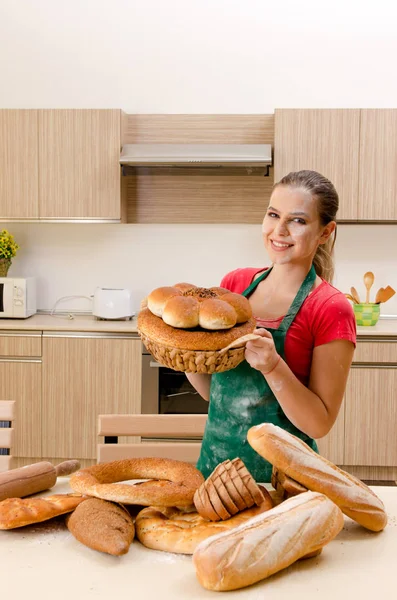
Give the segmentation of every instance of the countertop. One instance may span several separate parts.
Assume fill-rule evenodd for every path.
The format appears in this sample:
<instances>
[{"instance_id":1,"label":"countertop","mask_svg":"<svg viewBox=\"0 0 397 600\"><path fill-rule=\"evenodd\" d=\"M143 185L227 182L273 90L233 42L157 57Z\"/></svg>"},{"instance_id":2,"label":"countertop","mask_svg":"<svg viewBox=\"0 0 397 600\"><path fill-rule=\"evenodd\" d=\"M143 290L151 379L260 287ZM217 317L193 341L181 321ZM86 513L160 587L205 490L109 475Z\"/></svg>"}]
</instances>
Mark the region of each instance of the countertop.
<instances>
[{"instance_id":1,"label":"countertop","mask_svg":"<svg viewBox=\"0 0 397 600\"><path fill-rule=\"evenodd\" d=\"M325 600L346 599L352 597L368 600L380 597L393 598L395 562L397 554L397 487L373 487L374 492L384 501L389 517L389 524L382 533L372 533L345 517L345 526L339 535L325 547L321 555L315 558L298 562L268 579L241 590L223 593L206 591L197 581L191 557L146 549L135 539L127 554L121 557L114 557L91 550L80 543L67 531L63 517L36 525L10 531L0 531L0 545L2 578L1 585L2 594L18 600L29 598L68 600L74 598L78 600L120 598L175 600L201 600L239 597L243 600L284 600L289 597L298 600L318 599ZM59 483L49 493L64 493L69 491L67 478L59 478Z\"/></svg>"},{"instance_id":2,"label":"countertop","mask_svg":"<svg viewBox=\"0 0 397 600\"><path fill-rule=\"evenodd\" d=\"M71 319L64 315L57 315L37 314L25 319L0 319L0 331L15 330L24 331L69 331L92 332L102 332L126 334L137 334L137 322L135 316L132 320L116 321L112 321L100 320L90 315L76 315ZM397 319L380 319L375 326L357 326L357 337L397 337Z\"/></svg>"}]
</instances>

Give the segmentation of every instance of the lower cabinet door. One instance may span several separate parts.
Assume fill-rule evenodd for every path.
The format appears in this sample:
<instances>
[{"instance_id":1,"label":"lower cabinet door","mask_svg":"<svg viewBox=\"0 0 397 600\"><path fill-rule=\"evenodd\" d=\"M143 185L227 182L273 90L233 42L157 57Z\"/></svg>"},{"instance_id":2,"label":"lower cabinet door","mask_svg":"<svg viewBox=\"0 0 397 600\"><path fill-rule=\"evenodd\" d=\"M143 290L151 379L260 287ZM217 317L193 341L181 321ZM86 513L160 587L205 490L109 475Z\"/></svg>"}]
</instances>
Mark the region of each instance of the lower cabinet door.
<instances>
[{"instance_id":1,"label":"lower cabinet door","mask_svg":"<svg viewBox=\"0 0 397 600\"><path fill-rule=\"evenodd\" d=\"M397 467L397 461L397 367L381 366L367 366L359 367L353 365L346 392L346 400L345 417L346 421L345 450L345 465Z\"/></svg>"},{"instance_id":2,"label":"lower cabinet door","mask_svg":"<svg viewBox=\"0 0 397 600\"><path fill-rule=\"evenodd\" d=\"M16 414L15 422L13 422L14 434L11 452L14 457L32 457L36 459L42 456L41 397L41 382L42 370L41 359L34 360L22 359L10 359L2 358L0 362L0 400L15 400Z\"/></svg>"},{"instance_id":3,"label":"lower cabinet door","mask_svg":"<svg viewBox=\"0 0 397 600\"><path fill-rule=\"evenodd\" d=\"M95 459L98 440L98 414L130 414L141 413L141 342L138 338L114 336L103 334L74 334L68 331L68 335L43 334L43 456L53 458Z\"/></svg>"}]
</instances>

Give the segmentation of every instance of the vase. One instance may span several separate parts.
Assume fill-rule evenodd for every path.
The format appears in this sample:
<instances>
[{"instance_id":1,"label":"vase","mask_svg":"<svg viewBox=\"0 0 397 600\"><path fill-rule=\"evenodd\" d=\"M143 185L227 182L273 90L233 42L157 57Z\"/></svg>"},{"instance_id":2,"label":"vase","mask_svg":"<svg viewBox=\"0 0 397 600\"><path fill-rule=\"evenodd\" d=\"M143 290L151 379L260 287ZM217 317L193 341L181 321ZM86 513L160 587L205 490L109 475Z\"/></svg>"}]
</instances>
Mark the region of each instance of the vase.
<instances>
[{"instance_id":1,"label":"vase","mask_svg":"<svg viewBox=\"0 0 397 600\"><path fill-rule=\"evenodd\" d=\"M8 273L8 271L11 265L11 259L5 258L0 258L0 277L6 277Z\"/></svg>"}]
</instances>

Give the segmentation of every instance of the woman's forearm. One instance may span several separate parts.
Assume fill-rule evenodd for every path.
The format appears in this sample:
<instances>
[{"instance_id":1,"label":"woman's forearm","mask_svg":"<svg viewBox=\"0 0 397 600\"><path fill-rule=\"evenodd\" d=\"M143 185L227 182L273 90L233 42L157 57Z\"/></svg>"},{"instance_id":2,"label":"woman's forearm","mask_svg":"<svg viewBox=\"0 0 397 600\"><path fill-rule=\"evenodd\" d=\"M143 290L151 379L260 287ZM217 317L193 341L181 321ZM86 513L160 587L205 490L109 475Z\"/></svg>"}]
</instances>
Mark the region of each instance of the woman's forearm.
<instances>
[{"instance_id":1,"label":"woman's forearm","mask_svg":"<svg viewBox=\"0 0 397 600\"><path fill-rule=\"evenodd\" d=\"M186 373L187 378L189 381L204 400L209 401L210 393L211 375L204 374L190 373Z\"/></svg>"},{"instance_id":2,"label":"woman's forearm","mask_svg":"<svg viewBox=\"0 0 397 600\"><path fill-rule=\"evenodd\" d=\"M264 376L288 419L300 430L315 439L320 438L327 434L333 425L333 421L325 405L319 396L313 392L300 382L282 358L273 370L269 374Z\"/></svg>"}]
</instances>

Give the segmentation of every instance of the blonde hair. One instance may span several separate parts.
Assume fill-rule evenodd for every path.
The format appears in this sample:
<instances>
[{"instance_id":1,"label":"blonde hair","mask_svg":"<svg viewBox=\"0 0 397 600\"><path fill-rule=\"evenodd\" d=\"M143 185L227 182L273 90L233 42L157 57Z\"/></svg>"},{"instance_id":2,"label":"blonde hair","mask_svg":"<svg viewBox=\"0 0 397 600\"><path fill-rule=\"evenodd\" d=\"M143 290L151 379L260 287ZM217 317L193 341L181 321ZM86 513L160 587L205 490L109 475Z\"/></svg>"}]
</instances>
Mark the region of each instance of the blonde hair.
<instances>
[{"instance_id":1,"label":"blonde hair","mask_svg":"<svg viewBox=\"0 0 397 600\"><path fill-rule=\"evenodd\" d=\"M303 170L295 172L291 172L282 178L279 182L275 184L273 189L281 185L304 189L317 201L317 205L318 213L321 225L324 226L332 221L336 221L336 216L339 206L339 198L336 190L332 182L318 172L309 170ZM325 243L319 245L313 260L313 264L317 274L328 282L332 282L334 274L334 267L333 254L336 237L336 227L335 231Z\"/></svg>"}]
</instances>

